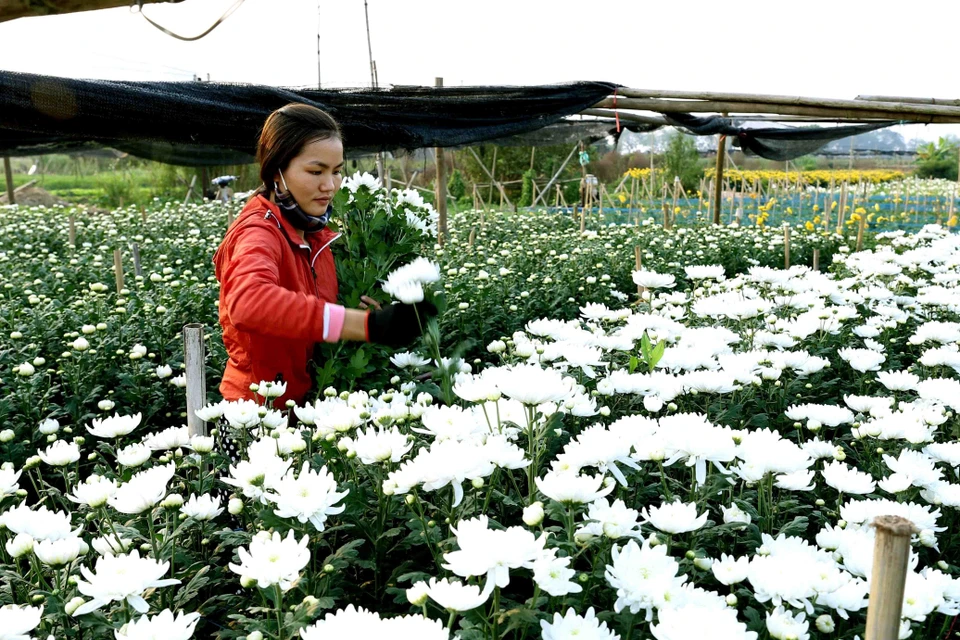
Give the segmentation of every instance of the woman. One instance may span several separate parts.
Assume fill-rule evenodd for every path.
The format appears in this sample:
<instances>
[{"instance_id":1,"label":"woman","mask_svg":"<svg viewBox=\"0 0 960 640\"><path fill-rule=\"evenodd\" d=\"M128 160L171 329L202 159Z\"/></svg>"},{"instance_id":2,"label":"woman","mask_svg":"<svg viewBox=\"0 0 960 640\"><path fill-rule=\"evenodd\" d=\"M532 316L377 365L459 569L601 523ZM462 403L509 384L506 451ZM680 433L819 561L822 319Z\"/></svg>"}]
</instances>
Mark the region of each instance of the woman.
<instances>
[{"instance_id":1,"label":"woman","mask_svg":"<svg viewBox=\"0 0 960 640\"><path fill-rule=\"evenodd\" d=\"M342 184L343 141L339 126L327 112L305 104L290 104L270 114L261 131L257 154L262 184L229 229L214 258L216 276L220 283L219 317L229 358L219 390L226 400L253 399L252 385L265 381L286 383L286 392L274 401L279 408L289 399L301 405L312 383L307 367L317 341L356 340L398 346L412 342L422 333L416 314L429 316L437 312L430 304L416 307L396 303L382 308L369 298L363 300L374 309L347 309L337 304L338 287L331 244L340 236L325 227L331 212L331 201Z\"/></svg>"}]
</instances>

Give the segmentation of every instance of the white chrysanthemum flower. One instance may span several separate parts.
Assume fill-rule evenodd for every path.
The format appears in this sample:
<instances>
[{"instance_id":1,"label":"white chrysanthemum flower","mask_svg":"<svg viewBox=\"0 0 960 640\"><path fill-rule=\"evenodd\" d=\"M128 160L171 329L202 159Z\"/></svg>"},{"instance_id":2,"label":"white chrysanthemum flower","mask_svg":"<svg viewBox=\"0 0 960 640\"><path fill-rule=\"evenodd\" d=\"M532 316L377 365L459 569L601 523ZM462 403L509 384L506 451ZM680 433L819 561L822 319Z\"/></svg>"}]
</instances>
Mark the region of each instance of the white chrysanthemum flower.
<instances>
[{"instance_id":1,"label":"white chrysanthemum flower","mask_svg":"<svg viewBox=\"0 0 960 640\"><path fill-rule=\"evenodd\" d=\"M675 559L667 555L665 544L650 548L648 540L643 540L641 546L632 540L622 547L614 546L611 551L612 564L606 565L605 577L607 581L616 591L618 596L613 609L618 613L627 608L634 614L642 609L646 611L648 621L652 619L653 608L664 607L670 594L677 592L686 580L686 576L678 576L679 565Z\"/></svg>"},{"instance_id":2,"label":"white chrysanthemum flower","mask_svg":"<svg viewBox=\"0 0 960 640\"><path fill-rule=\"evenodd\" d=\"M274 486L287 472L292 461L282 459L274 452L252 453L250 460L242 460L236 464L229 467L230 475L225 477L221 476L220 480L226 484L239 488L245 497L258 500L264 504L268 503L266 491Z\"/></svg>"},{"instance_id":3,"label":"white chrysanthemum flower","mask_svg":"<svg viewBox=\"0 0 960 640\"><path fill-rule=\"evenodd\" d=\"M355 438L346 437L341 439L339 444L349 452L355 453L363 464L376 464L386 462L398 463L413 446L413 440L394 427L387 429L369 427L362 431L358 430Z\"/></svg>"},{"instance_id":4,"label":"white chrysanthemum flower","mask_svg":"<svg viewBox=\"0 0 960 640\"><path fill-rule=\"evenodd\" d=\"M708 515L706 511L698 516L696 503L682 503L678 499L671 503L664 503L657 507L644 507L641 512L644 518L644 522L649 524L666 533L674 534L683 533L700 529L706 524Z\"/></svg>"},{"instance_id":5,"label":"white chrysanthemum flower","mask_svg":"<svg viewBox=\"0 0 960 640\"><path fill-rule=\"evenodd\" d=\"M170 427L159 432L148 434L144 439L143 443L152 451L162 451L175 449L189 445L190 439L189 427L185 425L180 427Z\"/></svg>"},{"instance_id":6,"label":"white chrysanthemum flower","mask_svg":"<svg viewBox=\"0 0 960 640\"><path fill-rule=\"evenodd\" d=\"M8 604L0 608L0 627L5 638L12 640L25 640L30 637L30 633L40 624L43 612L43 606L36 607Z\"/></svg>"},{"instance_id":7,"label":"white chrysanthemum flower","mask_svg":"<svg viewBox=\"0 0 960 640\"><path fill-rule=\"evenodd\" d=\"M746 555L738 558L725 554L721 554L721 559L713 562L711 566L711 570L718 581L727 586L738 583L746 579L748 574L750 560Z\"/></svg>"},{"instance_id":8,"label":"white chrysanthemum flower","mask_svg":"<svg viewBox=\"0 0 960 640\"><path fill-rule=\"evenodd\" d=\"M584 475L574 472L561 472L551 471L541 478L536 478L535 483L540 492L546 496L558 502L566 504L581 504L593 502L609 494L615 488L615 483L604 485L604 475L598 474L592 476Z\"/></svg>"},{"instance_id":9,"label":"white chrysanthemum flower","mask_svg":"<svg viewBox=\"0 0 960 640\"><path fill-rule=\"evenodd\" d=\"M516 365L487 370L489 375L503 395L529 406L536 406L549 402L559 402L572 395L576 383L574 379L564 375L553 369L545 369L537 365Z\"/></svg>"},{"instance_id":10,"label":"white chrysanthemum flower","mask_svg":"<svg viewBox=\"0 0 960 640\"><path fill-rule=\"evenodd\" d=\"M461 581L445 579L439 580L435 577L430 579L427 586L429 597L444 609L459 612L472 610L484 604L488 599L493 590L494 584L492 580L487 581L483 590L474 585L464 585Z\"/></svg>"},{"instance_id":11,"label":"white chrysanthemum flower","mask_svg":"<svg viewBox=\"0 0 960 640\"><path fill-rule=\"evenodd\" d=\"M418 354L410 352L401 352L395 354L390 357L390 361L396 366L400 368L405 368L410 367L417 368L422 367L430 363L431 360Z\"/></svg>"},{"instance_id":12,"label":"white chrysanthemum flower","mask_svg":"<svg viewBox=\"0 0 960 640\"><path fill-rule=\"evenodd\" d=\"M128 416L121 416L117 414L100 419L92 419L92 425L87 425L87 430L93 435L102 438L115 438L129 434L140 424L143 415L139 413Z\"/></svg>"},{"instance_id":13,"label":"white chrysanthemum flower","mask_svg":"<svg viewBox=\"0 0 960 640\"><path fill-rule=\"evenodd\" d=\"M310 538L306 534L298 541L291 530L284 539L277 533L260 532L251 540L249 548L239 547L237 551L241 564L229 564L230 570L241 576L255 581L259 587L266 589L278 584L283 591L289 590L299 579L300 573L310 560L310 552L307 547Z\"/></svg>"},{"instance_id":14,"label":"white chrysanthemum flower","mask_svg":"<svg viewBox=\"0 0 960 640\"><path fill-rule=\"evenodd\" d=\"M44 450L38 451L38 455L43 461L51 466L64 466L76 462L80 457L79 445L73 442L68 442L64 440L58 440Z\"/></svg>"},{"instance_id":15,"label":"white chrysanthemum flower","mask_svg":"<svg viewBox=\"0 0 960 640\"><path fill-rule=\"evenodd\" d=\"M177 470L172 462L166 465L154 467L133 475L130 480L119 486L116 492L108 499L108 503L119 512L127 514L139 514L155 506L166 494L168 484Z\"/></svg>"},{"instance_id":16,"label":"white chrysanthemum flower","mask_svg":"<svg viewBox=\"0 0 960 640\"><path fill-rule=\"evenodd\" d=\"M186 613L180 610L175 618L170 609L165 609L152 617L145 615L125 625L115 632L115 640L153 640L160 637L166 640L187 640L192 638L196 626L201 616L198 612Z\"/></svg>"},{"instance_id":17,"label":"white chrysanthemum flower","mask_svg":"<svg viewBox=\"0 0 960 640\"><path fill-rule=\"evenodd\" d=\"M95 572L90 571L87 567L80 567L85 580L77 581L77 589L91 600L80 606L72 615L77 616L94 611L114 601L121 602L125 600L133 609L140 613L145 613L150 609L142 594L147 590L181 583L179 579L162 579L169 568L169 562L159 562L151 558L141 558L138 551L134 550L127 554L100 556L95 565Z\"/></svg>"},{"instance_id":18,"label":"white chrysanthemum flower","mask_svg":"<svg viewBox=\"0 0 960 640\"><path fill-rule=\"evenodd\" d=\"M907 371L882 371L877 374L878 381L891 391L908 391L915 390L919 382L919 376Z\"/></svg>"},{"instance_id":19,"label":"white chrysanthemum flower","mask_svg":"<svg viewBox=\"0 0 960 640\"><path fill-rule=\"evenodd\" d=\"M83 504L91 508L97 508L106 504L108 499L115 493L118 487L116 481L102 476L91 476L86 481L75 486L72 494L65 496L70 500L79 504Z\"/></svg>"},{"instance_id":20,"label":"white chrysanthemum flower","mask_svg":"<svg viewBox=\"0 0 960 640\"><path fill-rule=\"evenodd\" d=\"M870 474L857 470L842 462L835 461L826 464L821 472L826 483L841 493L861 495L873 492L876 486L875 482Z\"/></svg>"},{"instance_id":21,"label":"white chrysanthemum flower","mask_svg":"<svg viewBox=\"0 0 960 640\"><path fill-rule=\"evenodd\" d=\"M766 626L771 638L778 640L809 640L809 622L807 622L805 613L792 614L781 607L777 607L773 612L768 612L766 618Z\"/></svg>"},{"instance_id":22,"label":"white chrysanthemum flower","mask_svg":"<svg viewBox=\"0 0 960 640\"><path fill-rule=\"evenodd\" d=\"M144 444L140 443L135 443L125 447L117 452L117 460L120 465L127 467L135 467L144 464L151 456L152 452L150 448Z\"/></svg>"},{"instance_id":23,"label":"white chrysanthemum flower","mask_svg":"<svg viewBox=\"0 0 960 640\"><path fill-rule=\"evenodd\" d=\"M666 288L673 288L675 285L675 276L668 274L660 274L652 271L642 270L632 272L632 278L634 283L639 286L647 289Z\"/></svg>"},{"instance_id":24,"label":"white chrysanthemum flower","mask_svg":"<svg viewBox=\"0 0 960 640\"><path fill-rule=\"evenodd\" d=\"M209 494L205 494L198 496L193 493L180 509L180 512L199 521L206 521L211 520L221 514L225 510L221 506L221 500L220 496L214 497Z\"/></svg>"},{"instance_id":25,"label":"white chrysanthemum flower","mask_svg":"<svg viewBox=\"0 0 960 640\"><path fill-rule=\"evenodd\" d=\"M497 586L502 588L509 585L509 569L533 568L534 561L543 554L547 536L535 537L533 533L522 527L510 527L504 530L490 529L485 514L473 519L460 521L455 528L451 526L451 531L455 534L459 550L444 553L445 568L462 577L485 576Z\"/></svg>"},{"instance_id":26,"label":"white chrysanthemum flower","mask_svg":"<svg viewBox=\"0 0 960 640\"><path fill-rule=\"evenodd\" d=\"M267 498L276 504L275 514L282 518L295 517L301 523L311 522L317 531L324 531L327 516L342 513L345 507L337 504L349 491L337 492L337 483L324 466L318 473L310 468L309 462L305 461L299 475L295 475L293 470L288 471L283 477L272 484L272 491L267 494Z\"/></svg>"},{"instance_id":27,"label":"white chrysanthemum flower","mask_svg":"<svg viewBox=\"0 0 960 640\"><path fill-rule=\"evenodd\" d=\"M19 485L18 481L21 475L22 470L15 471L12 467L10 468L0 468L0 499L9 495L14 495L19 489Z\"/></svg>"},{"instance_id":28,"label":"white chrysanthemum flower","mask_svg":"<svg viewBox=\"0 0 960 640\"><path fill-rule=\"evenodd\" d=\"M747 630L746 624L738 620L736 608L711 605L686 604L675 607L666 607L658 610L658 623L650 625L650 630L656 640L686 640L703 636L705 630L709 630L709 636L726 640L757 640L758 633Z\"/></svg>"},{"instance_id":29,"label":"white chrysanthemum flower","mask_svg":"<svg viewBox=\"0 0 960 640\"><path fill-rule=\"evenodd\" d=\"M585 616L579 616L573 608L569 608L565 615L561 617L560 613L554 613L552 622L545 620L541 620L542 640L567 640L574 638L585 640L619 640L620 636L613 631L608 629L606 622L602 622L596 618L594 608L589 607Z\"/></svg>"}]
</instances>

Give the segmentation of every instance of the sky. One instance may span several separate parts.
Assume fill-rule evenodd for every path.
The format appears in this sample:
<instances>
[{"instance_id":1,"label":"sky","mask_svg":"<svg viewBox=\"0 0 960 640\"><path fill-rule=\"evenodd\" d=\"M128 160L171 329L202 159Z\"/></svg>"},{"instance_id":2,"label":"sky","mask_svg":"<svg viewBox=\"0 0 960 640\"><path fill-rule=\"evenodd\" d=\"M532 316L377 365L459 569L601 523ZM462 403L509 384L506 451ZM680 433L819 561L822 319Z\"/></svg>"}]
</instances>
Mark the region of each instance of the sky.
<instances>
[{"instance_id":1,"label":"sky","mask_svg":"<svg viewBox=\"0 0 960 640\"><path fill-rule=\"evenodd\" d=\"M649 0L483 0L368 0L372 49L381 87L393 84L431 85L441 76L447 86L489 84L525 85L580 80L604 80L636 88L759 93L854 99L858 94L960 98L960 75L951 71L958 52L944 25L958 24L960 4L952 0L913 0L908 3L879 0L807 0L802 3L751 0L656 2ZM224 23L198 42L182 42L162 33L128 7L0 22L0 69L67 77L136 80L190 80L196 75L216 81L295 87L318 85L318 37L322 87L359 87L371 85L363 0L246 0ZM191 37L205 30L237 0L185 0L177 4L146 4L143 13L172 31ZM914 125L897 129L908 138L960 134L960 125Z\"/></svg>"}]
</instances>

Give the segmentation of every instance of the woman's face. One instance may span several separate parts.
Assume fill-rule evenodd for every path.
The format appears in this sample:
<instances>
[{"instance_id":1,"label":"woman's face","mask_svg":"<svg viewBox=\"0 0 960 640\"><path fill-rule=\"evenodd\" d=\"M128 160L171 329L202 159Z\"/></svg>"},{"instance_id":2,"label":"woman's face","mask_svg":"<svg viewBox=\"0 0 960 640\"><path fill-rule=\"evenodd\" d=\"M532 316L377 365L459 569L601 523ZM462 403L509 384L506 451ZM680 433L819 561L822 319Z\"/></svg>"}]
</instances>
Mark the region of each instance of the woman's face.
<instances>
[{"instance_id":1,"label":"woman's face","mask_svg":"<svg viewBox=\"0 0 960 640\"><path fill-rule=\"evenodd\" d=\"M333 197L340 188L342 180L342 171L344 162L342 141L336 137L311 142L304 146L300 153L290 161L289 166L283 169L282 180L279 171L274 177L276 183L283 189L289 190L305 214L318 217L324 214Z\"/></svg>"}]
</instances>

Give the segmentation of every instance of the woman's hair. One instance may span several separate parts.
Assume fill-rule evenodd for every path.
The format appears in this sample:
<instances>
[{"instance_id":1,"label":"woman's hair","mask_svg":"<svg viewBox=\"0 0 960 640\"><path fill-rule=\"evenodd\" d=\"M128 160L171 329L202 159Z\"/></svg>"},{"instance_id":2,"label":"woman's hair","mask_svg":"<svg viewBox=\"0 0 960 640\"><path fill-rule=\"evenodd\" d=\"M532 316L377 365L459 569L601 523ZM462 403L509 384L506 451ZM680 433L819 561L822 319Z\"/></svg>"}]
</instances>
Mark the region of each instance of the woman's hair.
<instances>
[{"instance_id":1,"label":"woman's hair","mask_svg":"<svg viewBox=\"0 0 960 640\"><path fill-rule=\"evenodd\" d=\"M271 113L265 121L260 134L257 151L257 160L260 166L260 176L262 184L257 190L257 194L267 195L273 191L274 177L278 170L286 169L291 160L301 153L304 146L314 141L335 138L344 140L339 125L329 113L316 107L301 103L291 103Z\"/></svg>"}]
</instances>

